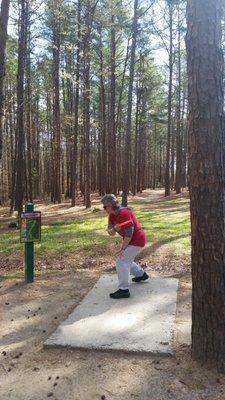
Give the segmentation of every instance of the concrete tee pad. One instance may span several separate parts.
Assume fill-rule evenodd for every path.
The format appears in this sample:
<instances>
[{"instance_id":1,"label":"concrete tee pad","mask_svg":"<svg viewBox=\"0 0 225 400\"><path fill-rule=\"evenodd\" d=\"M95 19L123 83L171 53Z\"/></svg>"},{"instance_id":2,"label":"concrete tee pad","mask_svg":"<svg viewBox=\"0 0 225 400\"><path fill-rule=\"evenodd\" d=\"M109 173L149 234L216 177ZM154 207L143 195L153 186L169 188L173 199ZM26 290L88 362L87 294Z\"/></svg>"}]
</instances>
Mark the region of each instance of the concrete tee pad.
<instances>
[{"instance_id":1,"label":"concrete tee pad","mask_svg":"<svg viewBox=\"0 0 225 400\"><path fill-rule=\"evenodd\" d=\"M132 283L130 287L131 297L127 299L121 299L117 300L109 298L109 293L115 291L117 287L117 275L103 275L88 294L69 316L45 342L45 346L69 346L78 348L119 350L129 352L144 352L162 354L173 354L173 343L175 320L178 279L168 279L157 277L151 277L148 281L140 283Z\"/></svg>"}]
</instances>

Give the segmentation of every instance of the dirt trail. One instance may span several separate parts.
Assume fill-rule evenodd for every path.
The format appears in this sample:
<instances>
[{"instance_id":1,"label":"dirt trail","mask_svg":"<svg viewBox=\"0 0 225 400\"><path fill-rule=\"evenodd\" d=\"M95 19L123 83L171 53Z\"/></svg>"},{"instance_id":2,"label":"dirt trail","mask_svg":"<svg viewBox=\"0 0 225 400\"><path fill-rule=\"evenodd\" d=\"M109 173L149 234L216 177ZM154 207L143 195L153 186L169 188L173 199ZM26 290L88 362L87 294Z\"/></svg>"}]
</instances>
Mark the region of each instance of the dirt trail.
<instances>
[{"instance_id":1,"label":"dirt trail","mask_svg":"<svg viewBox=\"0 0 225 400\"><path fill-rule=\"evenodd\" d=\"M33 284L26 285L22 282L16 280L1 282L0 287L1 300L0 312L2 319L0 330L1 339L0 354L0 400L42 400L49 397L53 399L64 400L95 400L99 399L118 400L128 400L135 399L142 400L191 399L200 399L221 400L225 398L225 382L224 378L199 366L190 359L190 348L182 343L183 334L181 330L176 341L176 356L171 358L165 358L93 351L80 351L68 349L43 349L43 344L45 340L68 315L87 293L99 277L99 271L80 270L75 272L65 271L50 275L46 273L36 278ZM177 319L177 327L181 326L188 317L187 311L190 307L190 276L186 276L181 279L178 298Z\"/></svg>"}]
</instances>

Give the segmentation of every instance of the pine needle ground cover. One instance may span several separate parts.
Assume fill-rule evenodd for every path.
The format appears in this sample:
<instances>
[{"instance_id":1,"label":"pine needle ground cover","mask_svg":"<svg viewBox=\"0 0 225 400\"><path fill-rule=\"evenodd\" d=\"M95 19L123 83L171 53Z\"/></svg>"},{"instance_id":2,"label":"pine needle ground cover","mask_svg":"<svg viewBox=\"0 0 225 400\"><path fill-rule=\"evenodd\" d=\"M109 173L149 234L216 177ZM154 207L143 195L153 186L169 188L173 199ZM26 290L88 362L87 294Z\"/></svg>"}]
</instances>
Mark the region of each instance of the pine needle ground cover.
<instances>
[{"instance_id":1,"label":"pine needle ground cover","mask_svg":"<svg viewBox=\"0 0 225 400\"><path fill-rule=\"evenodd\" d=\"M68 203L65 207L65 211L71 211L63 213L63 207L54 210L54 214L49 217L46 207L42 205L35 206L35 210L42 209L42 235L41 242L35 244L35 262L37 266L46 265L51 268L59 266L64 269L68 266L76 268L83 266L87 267L95 265L112 263L116 252L120 245L119 235L113 238L109 237L106 231L107 223L106 213L99 204L99 199L96 199L94 207L89 212L82 207L74 212L72 207L68 209ZM189 265L190 249L190 225L188 192L181 195L173 195L165 199L162 190L146 191L141 195L130 198L129 205L135 212L146 232L148 237L148 244L140 256L143 263L153 269L165 271L171 269L171 265L175 265L176 272L181 272ZM22 268L23 262L23 246L20 242L18 230L11 230L5 225L1 231L0 252L1 270L12 269L16 267Z\"/></svg>"}]
</instances>

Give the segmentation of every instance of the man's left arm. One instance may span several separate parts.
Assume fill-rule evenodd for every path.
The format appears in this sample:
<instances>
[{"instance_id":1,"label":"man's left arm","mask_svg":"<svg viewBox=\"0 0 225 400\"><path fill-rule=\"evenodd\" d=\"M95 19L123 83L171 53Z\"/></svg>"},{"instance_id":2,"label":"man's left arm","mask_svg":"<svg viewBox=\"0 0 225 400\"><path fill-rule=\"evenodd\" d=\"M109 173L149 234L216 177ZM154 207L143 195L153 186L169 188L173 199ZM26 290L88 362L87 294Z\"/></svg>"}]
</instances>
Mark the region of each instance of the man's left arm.
<instances>
[{"instance_id":1,"label":"man's left arm","mask_svg":"<svg viewBox=\"0 0 225 400\"><path fill-rule=\"evenodd\" d=\"M122 243L122 245L121 249L123 250L127 249L126 248L129 244L132 238L134 230L134 226L132 225L129 226L124 229L124 237Z\"/></svg>"}]
</instances>

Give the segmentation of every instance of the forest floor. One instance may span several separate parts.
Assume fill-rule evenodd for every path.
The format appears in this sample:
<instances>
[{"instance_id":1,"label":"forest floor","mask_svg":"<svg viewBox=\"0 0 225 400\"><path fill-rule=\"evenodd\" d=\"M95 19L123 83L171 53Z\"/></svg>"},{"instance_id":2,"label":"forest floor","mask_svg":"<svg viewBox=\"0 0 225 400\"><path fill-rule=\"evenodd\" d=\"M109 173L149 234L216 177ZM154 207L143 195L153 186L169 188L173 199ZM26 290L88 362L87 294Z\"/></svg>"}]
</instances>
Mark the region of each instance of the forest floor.
<instances>
[{"instance_id":1,"label":"forest floor","mask_svg":"<svg viewBox=\"0 0 225 400\"><path fill-rule=\"evenodd\" d=\"M0 330L0 400L42 400L49 398L60 400L165 400L169 399L180 400L225 400L225 377L215 371L210 371L191 359L190 347L181 335L175 335L175 357L167 357L139 355L99 351L83 351L69 348L45 349L43 345L45 340L70 313L91 289L102 273L111 273L114 269L114 255L119 241L107 237L104 231L106 220L97 195L92 210L87 211L81 204L72 209L67 202L60 205L37 204L36 208L42 211L43 219L43 231L47 230L49 235L59 233L55 244L52 236L49 244L36 245L35 278L33 284L25 284L23 277L23 254L22 245L17 245L18 233L9 229L8 225L13 217L9 217L7 208L0 208L0 269L1 273L0 284L1 303L0 308L1 321ZM141 219L149 237L149 243L142 255L140 262L152 276L179 277L179 284L176 319L177 332L184 322L189 323L191 304L190 243L188 219L188 193L164 199L162 190L147 191L131 199L131 205ZM83 232L82 241L86 241L83 247L79 244L75 252L68 243L72 237L71 229L78 229ZM63 253L60 249L61 243L66 249ZM93 225L97 230L93 238ZM78 241L79 232L74 230ZM170 224L174 226L168 230Z\"/></svg>"}]
</instances>

